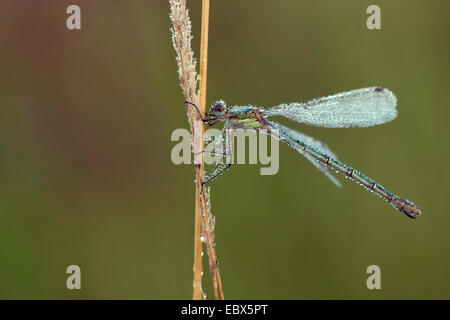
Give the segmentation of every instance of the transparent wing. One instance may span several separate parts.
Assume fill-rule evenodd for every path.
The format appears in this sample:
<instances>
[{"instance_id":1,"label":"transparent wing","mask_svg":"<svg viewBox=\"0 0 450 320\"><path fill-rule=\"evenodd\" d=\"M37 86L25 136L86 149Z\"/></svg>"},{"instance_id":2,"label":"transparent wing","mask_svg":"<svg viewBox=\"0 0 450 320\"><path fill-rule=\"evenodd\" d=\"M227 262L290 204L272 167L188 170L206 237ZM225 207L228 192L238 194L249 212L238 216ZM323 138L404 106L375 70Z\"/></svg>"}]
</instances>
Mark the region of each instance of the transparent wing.
<instances>
[{"instance_id":1,"label":"transparent wing","mask_svg":"<svg viewBox=\"0 0 450 320\"><path fill-rule=\"evenodd\" d=\"M336 155L332 152L326 144L311 137L297 131L292 130L280 124L275 122L269 121L271 126L278 131L279 137L272 134L274 137L286 143L301 154L313 164L317 168L321 171L338 187L342 187L341 183L329 172L328 167L316 160L312 156L305 152L299 144L294 141L300 140L325 154L337 159Z\"/></svg>"},{"instance_id":2,"label":"transparent wing","mask_svg":"<svg viewBox=\"0 0 450 320\"><path fill-rule=\"evenodd\" d=\"M396 104L397 100L395 95L390 90L379 87L370 87L350 91L311 100L306 102L283 104L268 109L264 113L267 117L276 115L285 117L301 123L317 126L335 128L358 127L366 127L380 124L388 122L394 119L397 115Z\"/></svg>"}]
</instances>

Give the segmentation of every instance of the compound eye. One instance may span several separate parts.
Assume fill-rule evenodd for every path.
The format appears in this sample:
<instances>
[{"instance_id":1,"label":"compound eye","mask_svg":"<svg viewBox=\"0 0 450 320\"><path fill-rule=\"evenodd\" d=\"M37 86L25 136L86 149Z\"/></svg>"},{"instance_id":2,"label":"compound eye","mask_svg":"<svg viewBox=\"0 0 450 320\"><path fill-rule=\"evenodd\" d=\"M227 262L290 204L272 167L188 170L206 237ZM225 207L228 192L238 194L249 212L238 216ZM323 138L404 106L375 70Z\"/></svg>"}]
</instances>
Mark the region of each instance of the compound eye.
<instances>
[{"instance_id":1,"label":"compound eye","mask_svg":"<svg viewBox=\"0 0 450 320\"><path fill-rule=\"evenodd\" d=\"M216 112L223 112L224 110L224 108L222 104L215 104L213 107L213 111Z\"/></svg>"}]
</instances>

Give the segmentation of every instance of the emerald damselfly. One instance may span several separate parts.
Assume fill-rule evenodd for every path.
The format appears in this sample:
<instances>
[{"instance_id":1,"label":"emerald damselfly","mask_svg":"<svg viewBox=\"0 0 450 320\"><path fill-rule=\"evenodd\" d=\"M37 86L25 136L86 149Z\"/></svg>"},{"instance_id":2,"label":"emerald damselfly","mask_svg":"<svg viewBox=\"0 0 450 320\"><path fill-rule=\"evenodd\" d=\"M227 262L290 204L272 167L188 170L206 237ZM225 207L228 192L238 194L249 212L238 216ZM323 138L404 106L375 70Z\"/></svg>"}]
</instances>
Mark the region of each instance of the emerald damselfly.
<instances>
[{"instance_id":1,"label":"emerald damselfly","mask_svg":"<svg viewBox=\"0 0 450 320\"><path fill-rule=\"evenodd\" d=\"M304 134L290 129L267 118L274 116L280 116L309 125L333 128L367 127L385 123L394 119L397 115L396 105L397 101L396 97L390 90L380 87L368 87L340 93L303 102L298 102L283 104L267 109L254 106L235 106L228 108L223 100L216 101L211 107L209 116L202 118L198 108L194 105L205 123L212 125L219 121L225 121L224 129L265 130L273 137L287 144L304 156L320 170L337 186L342 186L339 182L327 169L331 169L354 181L388 202L395 208L409 217L414 218L421 214L420 209L412 202L390 192L381 185L365 175L337 159L336 155L329 149L327 145ZM210 182L230 167L231 163L220 162L205 176L203 184Z\"/></svg>"}]
</instances>

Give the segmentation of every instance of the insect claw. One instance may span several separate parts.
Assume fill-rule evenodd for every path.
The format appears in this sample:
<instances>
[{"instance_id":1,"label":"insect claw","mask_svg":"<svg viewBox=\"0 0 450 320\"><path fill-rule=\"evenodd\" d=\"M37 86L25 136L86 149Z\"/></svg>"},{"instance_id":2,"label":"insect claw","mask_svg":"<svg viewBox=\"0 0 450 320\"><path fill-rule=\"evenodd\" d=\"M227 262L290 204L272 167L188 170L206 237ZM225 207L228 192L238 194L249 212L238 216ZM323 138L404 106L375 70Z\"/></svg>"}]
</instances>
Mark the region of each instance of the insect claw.
<instances>
[{"instance_id":1,"label":"insect claw","mask_svg":"<svg viewBox=\"0 0 450 320\"><path fill-rule=\"evenodd\" d=\"M200 195L204 194L203 193L204 187L205 182L202 182L201 185Z\"/></svg>"},{"instance_id":2,"label":"insect claw","mask_svg":"<svg viewBox=\"0 0 450 320\"><path fill-rule=\"evenodd\" d=\"M204 153L206 150L205 149L203 150L198 152L194 152L194 156Z\"/></svg>"}]
</instances>

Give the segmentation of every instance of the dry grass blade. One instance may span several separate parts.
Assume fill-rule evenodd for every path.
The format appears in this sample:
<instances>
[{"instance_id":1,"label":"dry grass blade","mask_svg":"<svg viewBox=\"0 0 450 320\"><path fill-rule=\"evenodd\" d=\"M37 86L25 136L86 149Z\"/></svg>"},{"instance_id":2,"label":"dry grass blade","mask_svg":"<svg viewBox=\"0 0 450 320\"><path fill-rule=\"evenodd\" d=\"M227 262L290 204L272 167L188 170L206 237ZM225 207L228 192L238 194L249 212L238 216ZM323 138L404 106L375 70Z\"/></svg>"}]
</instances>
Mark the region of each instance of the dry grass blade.
<instances>
[{"instance_id":1,"label":"dry grass blade","mask_svg":"<svg viewBox=\"0 0 450 320\"><path fill-rule=\"evenodd\" d=\"M216 245L215 240L215 217L211 213L210 188L205 189L206 203L206 214L203 214L202 217L203 230L202 230L204 239L208 242L206 247L209 259L209 265L211 274L213 279L213 283L215 295L215 299L224 299L224 297L221 280L218 261L215 249Z\"/></svg>"},{"instance_id":2,"label":"dry grass blade","mask_svg":"<svg viewBox=\"0 0 450 320\"><path fill-rule=\"evenodd\" d=\"M198 106L202 115L205 115L206 95L206 83L208 43L209 7L209 0L203 0L202 13L201 57L200 74L200 90L198 94L196 91L198 78L196 71L196 64L191 46L192 35L191 32L191 24L185 0L169 0L170 7L171 11L170 16L173 26L172 30L172 41L177 54L178 69L180 82L185 96L185 100L193 103ZM210 208L207 208L208 201L206 197L206 192L203 192L204 156L202 152L204 144L204 125L202 121L198 121L198 115L190 105L187 110L191 131L193 135L196 176L196 201L194 247L194 263L193 270L194 274L193 285L193 299L201 300L204 296L202 289L202 230L205 235L205 240L210 261L214 263L215 267L210 268L212 275L215 298L218 299L220 289L220 298L224 299L214 240L214 233L207 218L210 214Z\"/></svg>"}]
</instances>

